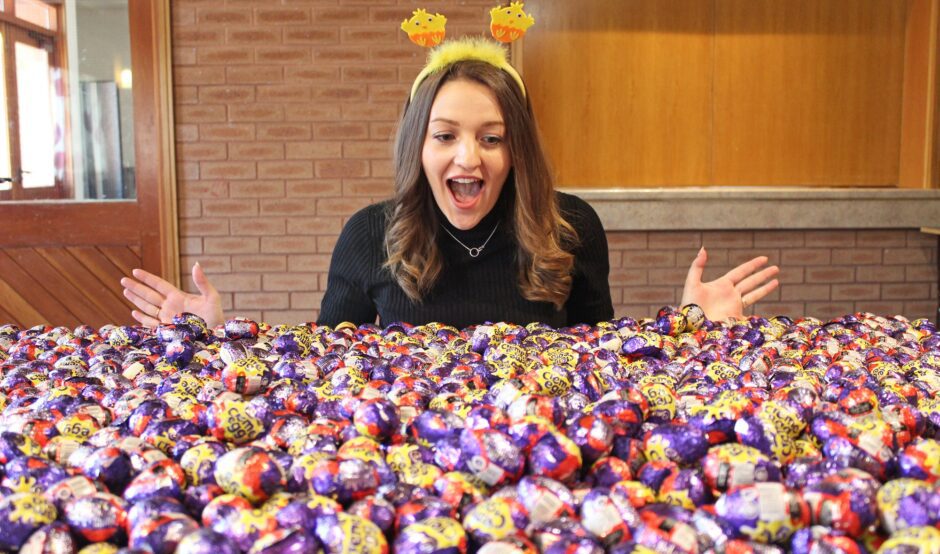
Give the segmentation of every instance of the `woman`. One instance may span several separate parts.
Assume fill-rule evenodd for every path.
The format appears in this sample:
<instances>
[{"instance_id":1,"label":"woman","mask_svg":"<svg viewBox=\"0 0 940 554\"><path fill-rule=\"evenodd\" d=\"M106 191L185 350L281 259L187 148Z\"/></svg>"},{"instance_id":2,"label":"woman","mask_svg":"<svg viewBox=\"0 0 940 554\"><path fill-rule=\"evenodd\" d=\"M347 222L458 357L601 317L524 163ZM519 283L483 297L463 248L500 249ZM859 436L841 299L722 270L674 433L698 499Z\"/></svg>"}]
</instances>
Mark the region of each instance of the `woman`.
<instances>
[{"instance_id":1,"label":"woman","mask_svg":"<svg viewBox=\"0 0 940 554\"><path fill-rule=\"evenodd\" d=\"M391 201L367 207L348 220L335 247L318 323L334 325L342 321L391 323L399 320L417 324L436 321L461 327L486 321L543 322L558 327L582 322L593 323L614 317L607 278L609 270L606 236L595 212L578 197L556 192L538 136L534 115L522 81L508 63L503 48L487 41L465 40L446 43L437 49L424 72L417 79L399 125L395 149L395 195ZM681 303L698 303L713 320L742 315L743 309L776 288L777 267L761 269L768 259L755 258L709 284L700 282L707 256L702 248L689 271ZM154 326L185 310L202 316L212 325L225 321L218 294L197 264L192 271L199 294L187 294L146 271L134 270L135 279L123 278L124 294L138 309L132 314L141 324Z\"/></svg>"}]
</instances>

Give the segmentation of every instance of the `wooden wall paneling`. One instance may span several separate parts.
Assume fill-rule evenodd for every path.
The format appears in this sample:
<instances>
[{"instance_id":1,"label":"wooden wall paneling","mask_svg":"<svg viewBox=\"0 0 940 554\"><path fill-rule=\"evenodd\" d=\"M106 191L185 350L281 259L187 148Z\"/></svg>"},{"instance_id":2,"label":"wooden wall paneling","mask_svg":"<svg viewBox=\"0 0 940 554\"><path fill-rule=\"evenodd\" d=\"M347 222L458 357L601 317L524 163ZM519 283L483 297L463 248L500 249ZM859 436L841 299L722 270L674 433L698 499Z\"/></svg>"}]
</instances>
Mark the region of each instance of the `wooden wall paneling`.
<instances>
[{"instance_id":1,"label":"wooden wall paneling","mask_svg":"<svg viewBox=\"0 0 940 554\"><path fill-rule=\"evenodd\" d=\"M65 249L73 256L87 269L101 281L110 284L112 283L119 284L120 279L126 275L120 268L116 266L101 252L97 248L85 246L70 246Z\"/></svg>"},{"instance_id":2,"label":"wooden wall paneling","mask_svg":"<svg viewBox=\"0 0 940 554\"><path fill-rule=\"evenodd\" d=\"M938 126L937 121L937 31L940 8L938 0L911 0L908 7L905 57L904 61L903 98L901 121L899 185L904 188L926 188L937 187L938 176L936 170L937 158L936 150Z\"/></svg>"},{"instance_id":3,"label":"wooden wall paneling","mask_svg":"<svg viewBox=\"0 0 940 554\"><path fill-rule=\"evenodd\" d=\"M715 185L888 186L897 182L906 5L894 0L787 0L725 0L717 3L716 21L715 106Z\"/></svg>"},{"instance_id":4,"label":"wooden wall paneling","mask_svg":"<svg viewBox=\"0 0 940 554\"><path fill-rule=\"evenodd\" d=\"M133 252L129 246L102 246L98 248L111 263L118 267L122 273L129 276L132 269L140 267L141 263L140 255Z\"/></svg>"},{"instance_id":5,"label":"wooden wall paneling","mask_svg":"<svg viewBox=\"0 0 940 554\"><path fill-rule=\"evenodd\" d=\"M522 66L550 158L562 187L703 185L711 181L710 143L713 124L711 78L713 59L713 35L714 3L697 0L667 0L627 2L620 0L581 0L576 5L566 2L545 2L526 4L539 23L524 39Z\"/></svg>"},{"instance_id":6,"label":"wooden wall paneling","mask_svg":"<svg viewBox=\"0 0 940 554\"><path fill-rule=\"evenodd\" d=\"M36 251L67 278L73 285L82 290L86 297L100 309L106 316L104 323L113 323L126 321L129 308L128 304L121 293L121 288L119 282L105 282L100 279L64 248L37 248ZM83 324L96 325L90 321L82 321Z\"/></svg>"},{"instance_id":7,"label":"wooden wall paneling","mask_svg":"<svg viewBox=\"0 0 940 554\"><path fill-rule=\"evenodd\" d=\"M7 323L12 323L24 327L28 327L47 322L42 314L37 311L30 302L25 299L9 284L4 280L4 276L0 273L0 306L7 315L2 322Z\"/></svg>"},{"instance_id":8,"label":"wooden wall paneling","mask_svg":"<svg viewBox=\"0 0 940 554\"><path fill-rule=\"evenodd\" d=\"M39 282L16 263L9 255L5 249L0 249L0 275L9 287L20 297L27 300L31 305L43 318L38 321L28 322L29 326L41 323L62 324L79 320L78 316L69 311L65 306L50 294L50 288L55 284ZM9 305L3 298L3 305L9 306L16 302L14 298Z\"/></svg>"},{"instance_id":9,"label":"wooden wall paneling","mask_svg":"<svg viewBox=\"0 0 940 554\"><path fill-rule=\"evenodd\" d=\"M85 291L78 288L69 280L68 275L49 263L46 259L31 248L7 249L7 254L36 281L42 283L50 296L76 317L67 321L54 321L55 324L74 326L83 323L87 323L91 325L101 325L108 322L108 317L102 310L88 299Z\"/></svg>"}]
</instances>

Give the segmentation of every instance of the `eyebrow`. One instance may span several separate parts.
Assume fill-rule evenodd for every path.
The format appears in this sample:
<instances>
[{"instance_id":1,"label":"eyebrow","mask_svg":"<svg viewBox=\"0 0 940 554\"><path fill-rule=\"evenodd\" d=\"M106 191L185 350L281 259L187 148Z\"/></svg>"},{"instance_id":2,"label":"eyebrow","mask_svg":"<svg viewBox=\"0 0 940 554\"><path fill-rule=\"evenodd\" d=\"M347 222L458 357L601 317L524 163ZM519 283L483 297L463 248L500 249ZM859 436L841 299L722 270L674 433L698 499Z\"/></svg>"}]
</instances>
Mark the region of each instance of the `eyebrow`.
<instances>
[{"instance_id":1,"label":"eyebrow","mask_svg":"<svg viewBox=\"0 0 940 554\"><path fill-rule=\"evenodd\" d=\"M431 120L429 123L433 123L438 122L449 124L455 126L460 126L457 121L446 118L439 117ZM485 122L481 125L482 127L499 126L503 126L506 124L502 121L498 120L491 121Z\"/></svg>"}]
</instances>

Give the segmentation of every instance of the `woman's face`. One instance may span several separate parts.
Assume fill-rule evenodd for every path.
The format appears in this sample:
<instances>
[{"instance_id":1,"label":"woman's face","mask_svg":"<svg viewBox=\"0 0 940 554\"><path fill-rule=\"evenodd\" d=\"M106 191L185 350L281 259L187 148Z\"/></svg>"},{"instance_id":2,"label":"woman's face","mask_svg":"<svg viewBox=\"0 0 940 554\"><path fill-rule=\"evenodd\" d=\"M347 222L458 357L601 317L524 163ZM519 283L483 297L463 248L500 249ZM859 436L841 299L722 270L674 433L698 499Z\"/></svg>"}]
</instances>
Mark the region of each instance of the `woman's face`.
<instances>
[{"instance_id":1,"label":"woman's face","mask_svg":"<svg viewBox=\"0 0 940 554\"><path fill-rule=\"evenodd\" d=\"M495 96L489 88L479 83L466 80L453 80L446 83L440 88L432 106L422 154L422 165L437 205L454 227L463 230L472 229L492 210L498 199L511 166L504 121Z\"/></svg>"}]
</instances>

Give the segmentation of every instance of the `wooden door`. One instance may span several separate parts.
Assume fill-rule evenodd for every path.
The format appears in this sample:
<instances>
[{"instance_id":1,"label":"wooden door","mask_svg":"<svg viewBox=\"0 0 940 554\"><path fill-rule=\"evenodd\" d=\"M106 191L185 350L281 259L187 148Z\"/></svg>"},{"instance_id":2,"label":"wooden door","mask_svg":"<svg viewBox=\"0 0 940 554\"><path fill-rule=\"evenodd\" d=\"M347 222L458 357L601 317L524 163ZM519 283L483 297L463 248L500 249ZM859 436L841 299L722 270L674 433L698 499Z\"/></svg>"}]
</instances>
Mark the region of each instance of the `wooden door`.
<instances>
[{"instance_id":1,"label":"wooden door","mask_svg":"<svg viewBox=\"0 0 940 554\"><path fill-rule=\"evenodd\" d=\"M75 326L131 323L130 306L122 297L119 279L138 266L176 282L178 273L175 186L171 116L169 33L169 0L134 0L128 2L133 76L137 199L114 201L0 201L0 323L14 323L25 327L40 324Z\"/></svg>"}]
</instances>

